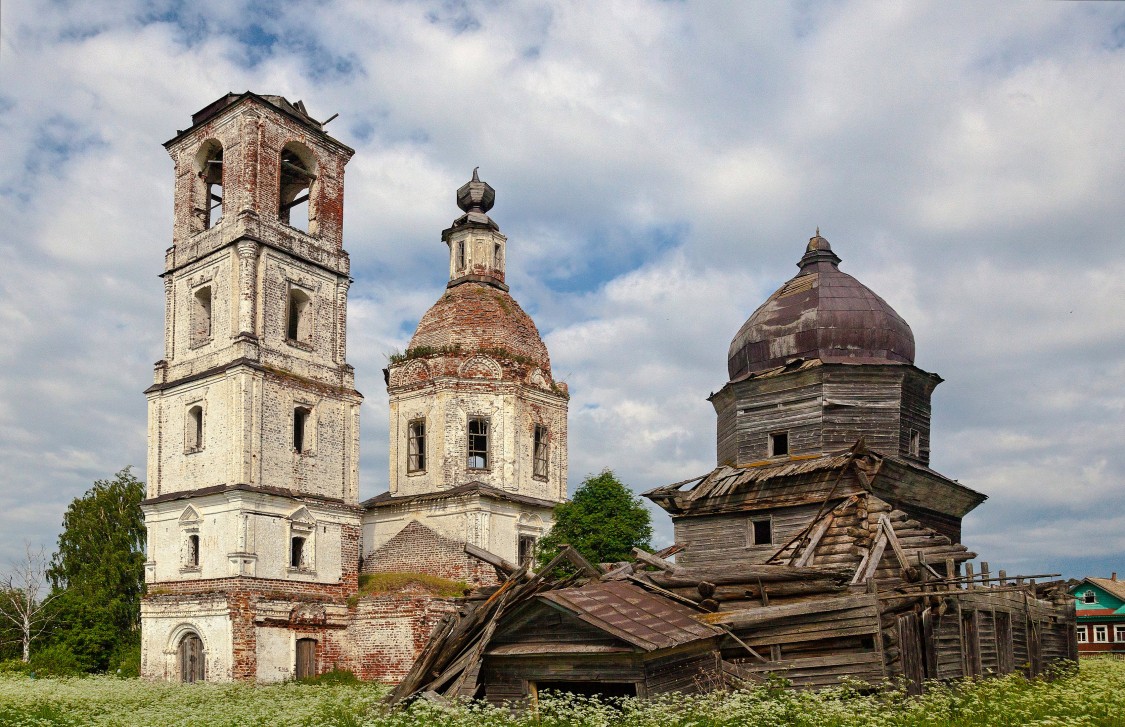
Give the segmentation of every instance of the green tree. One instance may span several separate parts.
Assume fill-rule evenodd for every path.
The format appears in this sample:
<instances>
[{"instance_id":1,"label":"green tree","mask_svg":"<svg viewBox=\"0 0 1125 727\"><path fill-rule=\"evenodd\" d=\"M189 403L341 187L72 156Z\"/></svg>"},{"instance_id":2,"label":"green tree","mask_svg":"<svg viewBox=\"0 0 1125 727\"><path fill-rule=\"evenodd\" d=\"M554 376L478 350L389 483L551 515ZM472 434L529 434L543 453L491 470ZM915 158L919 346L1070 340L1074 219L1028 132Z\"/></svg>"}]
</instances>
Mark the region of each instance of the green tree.
<instances>
[{"instance_id":1,"label":"green tree","mask_svg":"<svg viewBox=\"0 0 1125 727\"><path fill-rule=\"evenodd\" d=\"M636 547L649 550L652 531L649 512L640 499L609 470L605 469L600 474L588 476L577 490L571 501L558 504L554 513L555 523L551 532L540 541L538 559L541 567L558 554L561 544L570 544L592 563L627 561L633 560L631 550Z\"/></svg>"},{"instance_id":2,"label":"green tree","mask_svg":"<svg viewBox=\"0 0 1125 727\"><path fill-rule=\"evenodd\" d=\"M127 466L111 480L98 480L84 496L73 500L64 517L63 528L48 575L59 596L56 601L58 613L52 640L55 646L69 651L83 670L103 671L127 659L140 644L140 601L144 591L145 529L140 504L144 496L144 483L136 479Z\"/></svg>"}]
</instances>

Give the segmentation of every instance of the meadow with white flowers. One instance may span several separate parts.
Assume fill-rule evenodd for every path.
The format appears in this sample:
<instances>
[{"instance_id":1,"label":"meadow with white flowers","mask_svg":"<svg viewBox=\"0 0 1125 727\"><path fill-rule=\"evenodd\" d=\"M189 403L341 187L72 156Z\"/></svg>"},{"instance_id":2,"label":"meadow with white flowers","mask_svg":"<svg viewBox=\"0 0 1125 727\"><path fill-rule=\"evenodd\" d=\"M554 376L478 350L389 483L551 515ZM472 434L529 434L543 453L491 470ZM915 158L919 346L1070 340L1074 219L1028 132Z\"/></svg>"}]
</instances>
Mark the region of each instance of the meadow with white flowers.
<instances>
[{"instance_id":1,"label":"meadow with white flowers","mask_svg":"<svg viewBox=\"0 0 1125 727\"><path fill-rule=\"evenodd\" d=\"M950 685L934 685L924 697L912 698L891 687L869 694L845 687L816 693L789 691L774 685L753 690L695 696L667 695L648 700L620 699L607 704L571 696L541 697L537 713L518 713L474 703L445 708L419 701L405 709L390 711L380 703L388 688L369 684L286 684L270 686L231 684L162 684L105 676L31 679L27 674L0 674L0 725L25 727L53 725L175 726L322 725L389 727L733 727L737 725L795 725L805 727L913 726L996 727L1026 725L1125 726L1125 662L1102 659L1083 661L1080 671L1059 675L1055 680L1026 680L1017 675Z\"/></svg>"}]
</instances>

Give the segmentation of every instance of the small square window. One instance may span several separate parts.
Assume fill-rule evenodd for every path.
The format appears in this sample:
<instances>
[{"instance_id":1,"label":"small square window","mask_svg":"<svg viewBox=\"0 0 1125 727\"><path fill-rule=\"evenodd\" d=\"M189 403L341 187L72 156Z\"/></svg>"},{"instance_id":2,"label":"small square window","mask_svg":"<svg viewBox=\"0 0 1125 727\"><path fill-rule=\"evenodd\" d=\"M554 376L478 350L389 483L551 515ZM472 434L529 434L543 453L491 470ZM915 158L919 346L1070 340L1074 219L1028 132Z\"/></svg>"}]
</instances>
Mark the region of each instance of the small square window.
<instances>
[{"instance_id":1,"label":"small square window","mask_svg":"<svg viewBox=\"0 0 1125 727\"><path fill-rule=\"evenodd\" d=\"M1087 627L1084 625L1079 625L1076 630L1077 638L1077 643L1087 643Z\"/></svg>"},{"instance_id":2,"label":"small square window","mask_svg":"<svg viewBox=\"0 0 1125 727\"><path fill-rule=\"evenodd\" d=\"M772 524L770 519L751 520L751 545L767 545L772 544Z\"/></svg>"},{"instance_id":3,"label":"small square window","mask_svg":"<svg viewBox=\"0 0 1125 727\"><path fill-rule=\"evenodd\" d=\"M426 432L424 419L409 421L408 428L408 457L407 468L408 472L423 472L426 468Z\"/></svg>"},{"instance_id":4,"label":"small square window","mask_svg":"<svg viewBox=\"0 0 1125 727\"><path fill-rule=\"evenodd\" d=\"M1087 590L1083 595L1083 604L1096 604L1097 602L1096 593L1092 590Z\"/></svg>"},{"instance_id":5,"label":"small square window","mask_svg":"<svg viewBox=\"0 0 1125 727\"><path fill-rule=\"evenodd\" d=\"M769 434L769 456L773 457L780 456L784 456L789 454L789 443L788 432L778 432Z\"/></svg>"},{"instance_id":6,"label":"small square window","mask_svg":"<svg viewBox=\"0 0 1125 727\"><path fill-rule=\"evenodd\" d=\"M1096 625L1094 628L1094 643L1108 643L1108 626L1102 625Z\"/></svg>"}]
</instances>

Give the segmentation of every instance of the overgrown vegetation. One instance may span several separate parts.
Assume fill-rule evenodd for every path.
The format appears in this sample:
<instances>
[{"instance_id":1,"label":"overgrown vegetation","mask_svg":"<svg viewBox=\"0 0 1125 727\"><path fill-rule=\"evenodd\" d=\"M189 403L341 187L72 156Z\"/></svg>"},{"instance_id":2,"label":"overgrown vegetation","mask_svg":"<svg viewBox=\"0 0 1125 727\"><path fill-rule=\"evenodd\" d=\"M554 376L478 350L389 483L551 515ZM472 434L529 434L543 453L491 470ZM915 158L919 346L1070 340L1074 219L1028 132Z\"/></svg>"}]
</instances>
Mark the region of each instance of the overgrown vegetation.
<instances>
[{"instance_id":1,"label":"overgrown vegetation","mask_svg":"<svg viewBox=\"0 0 1125 727\"><path fill-rule=\"evenodd\" d=\"M420 346L409 348L403 353L396 352L389 355L388 358L391 365L418 358L422 358L435 355L454 355L460 353L460 346L456 344L441 346Z\"/></svg>"},{"instance_id":2,"label":"overgrown vegetation","mask_svg":"<svg viewBox=\"0 0 1125 727\"><path fill-rule=\"evenodd\" d=\"M695 696L665 695L649 700L621 699L609 704L574 696L541 696L538 713L517 713L476 703L443 708L420 700L405 710L390 712L379 702L388 690L384 686L328 680L317 685L293 682L264 687L236 684L163 684L103 676L74 679L31 679L25 674L0 673L0 725L34 725L303 725L396 727L740 727L747 724L811 727L1000 727L1020 725L1081 725L1085 727L1120 727L1125 724L1125 662L1097 659L1083 661L1081 672L1063 675L1052 681L1024 679L1018 675L951 685L933 685L925 696L915 699L892 687L869 694L845 687L815 693L786 691L774 685L746 691Z\"/></svg>"},{"instance_id":3,"label":"overgrown vegetation","mask_svg":"<svg viewBox=\"0 0 1125 727\"><path fill-rule=\"evenodd\" d=\"M463 596L469 588L465 581L456 581L422 573L378 572L361 574L359 578L359 591L348 603L354 606L358 599L366 596L383 593L393 593L411 589L421 590L431 595L441 597L454 597Z\"/></svg>"},{"instance_id":4,"label":"overgrown vegetation","mask_svg":"<svg viewBox=\"0 0 1125 727\"><path fill-rule=\"evenodd\" d=\"M32 674L61 676L91 672L110 672L128 677L139 674L140 654L140 601L144 591L145 531L140 503L144 496L144 485L126 467L109 480L97 480L91 489L71 503L64 516L62 533L46 574L51 586L50 592L36 595L35 600L41 605L39 626L26 663L17 668ZM17 656L9 648L0 653L0 659ZM7 627L0 636L10 642L12 629Z\"/></svg>"},{"instance_id":5,"label":"overgrown vegetation","mask_svg":"<svg viewBox=\"0 0 1125 727\"><path fill-rule=\"evenodd\" d=\"M539 543L538 560L541 566L546 564L556 555L563 544L570 544L592 563L632 561L632 548L651 550L650 542L652 530L649 512L641 500L607 468L597 475L589 475L576 491L572 500L556 505L554 515L555 523L552 529Z\"/></svg>"}]
</instances>

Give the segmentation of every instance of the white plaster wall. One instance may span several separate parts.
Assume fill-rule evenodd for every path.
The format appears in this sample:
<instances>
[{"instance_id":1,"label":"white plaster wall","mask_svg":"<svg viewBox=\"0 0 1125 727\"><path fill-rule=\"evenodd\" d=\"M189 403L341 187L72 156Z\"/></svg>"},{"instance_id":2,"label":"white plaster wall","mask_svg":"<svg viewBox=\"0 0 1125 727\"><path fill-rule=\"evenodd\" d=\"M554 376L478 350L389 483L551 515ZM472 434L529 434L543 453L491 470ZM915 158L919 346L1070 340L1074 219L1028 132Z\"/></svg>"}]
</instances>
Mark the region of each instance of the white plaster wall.
<instances>
[{"instance_id":1,"label":"white plaster wall","mask_svg":"<svg viewBox=\"0 0 1125 727\"><path fill-rule=\"evenodd\" d=\"M161 604L147 599L141 605L142 660L141 673L144 678L177 681L181 679L177 650L181 639L189 632L196 632L203 642L206 681L231 681L233 652L231 629L225 597L180 597L174 603Z\"/></svg>"},{"instance_id":2,"label":"white plaster wall","mask_svg":"<svg viewBox=\"0 0 1125 727\"><path fill-rule=\"evenodd\" d=\"M336 583L341 580L343 526L359 526L359 515L310 502L301 503L281 496L237 491L145 506L149 559L145 578L150 584L166 581L205 579L243 575L303 582ZM306 545L308 569L289 568L290 546L290 516L303 507L315 521L315 527ZM185 567L184 541L185 531L180 519L189 505L199 514L198 534L200 538L199 569Z\"/></svg>"},{"instance_id":3,"label":"white plaster wall","mask_svg":"<svg viewBox=\"0 0 1125 727\"><path fill-rule=\"evenodd\" d=\"M488 380L480 381L440 378L425 386L411 391L391 394L390 403L390 491L398 496L434 492L475 481L540 499L562 501L566 495L567 461L567 400L525 385ZM490 466L486 469L468 469L467 464L467 425L470 416L487 416L490 420ZM427 435L427 466L425 472L410 473L407 468L409 422L425 418ZM548 427L548 477L542 480L533 476L533 427L537 423Z\"/></svg>"},{"instance_id":4,"label":"white plaster wall","mask_svg":"<svg viewBox=\"0 0 1125 727\"><path fill-rule=\"evenodd\" d=\"M540 538L553 527L553 509L541 508L473 496L468 498L408 503L391 508L385 507L370 510L365 513L363 523L363 552L365 556L383 545L413 521L419 521L444 537L463 542L470 542L512 562L518 558L518 538L522 533Z\"/></svg>"},{"instance_id":5,"label":"white plaster wall","mask_svg":"<svg viewBox=\"0 0 1125 727\"><path fill-rule=\"evenodd\" d=\"M286 628L264 628L260 627L255 629L257 665L257 681L267 683L282 681L292 677L295 664L295 633Z\"/></svg>"}]
</instances>

